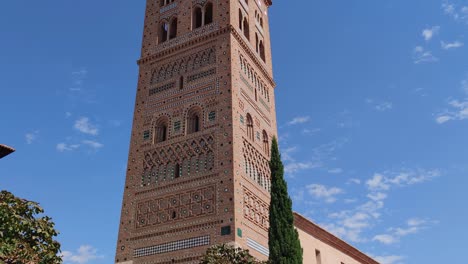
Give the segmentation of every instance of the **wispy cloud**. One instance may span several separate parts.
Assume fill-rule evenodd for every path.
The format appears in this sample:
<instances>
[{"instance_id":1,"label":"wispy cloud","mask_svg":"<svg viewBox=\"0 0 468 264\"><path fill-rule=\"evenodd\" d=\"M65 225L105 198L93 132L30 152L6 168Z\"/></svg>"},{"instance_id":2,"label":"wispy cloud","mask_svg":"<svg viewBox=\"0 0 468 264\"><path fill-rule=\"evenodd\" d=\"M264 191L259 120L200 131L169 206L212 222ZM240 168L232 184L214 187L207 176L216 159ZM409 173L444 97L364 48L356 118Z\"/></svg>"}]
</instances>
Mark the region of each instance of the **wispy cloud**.
<instances>
[{"instance_id":1,"label":"wispy cloud","mask_svg":"<svg viewBox=\"0 0 468 264\"><path fill-rule=\"evenodd\" d=\"M84 246L80 246L77 252L65 251L62 252L63 259L65 263L69 263L86 264L92 261L93 260L105 258L103 256L98 254L98 250L88 245L82 245Z\"/></svg>"},{"instance_id":2,"label":"wispy cloud","mask_svg":"<svg viewBox=\"0 0 468 264\"><path fill-rule=\"evenodd\" d=\"M439 59L433 55L431 51L425 50L422 46L418 46L414 48L413 53L413 60L415 64L427 63L432 62L437 62Z\"/></svg>"},{"instance_id":3,"label":"wispy cloud","mask_svg":"<svg viewBox=\"0 0 468 264\"><path fill-rule=\"evenodd\" d=\"M59 153L60 152L72 151L77 149L81 146L78 144L72 144L70 145L66 143L59 143L56 145L56 149Z\"/></svg>"},{"instance_id":4,"label":"wispy cloud","mask_svg":"<svg viewBox=\"0 0 468 264\"><path fill-rule=\"evenodd\" d=\"M406 170L396 173L389 172L387 173L377 173L373 175L373 177L367 180L366 184L369 190L374 191L386 191L393 187L402 187L412 185L429 181L441 175L441 172L438 170L426 170L418 169L416 170Z\"/></svg>"},{"instance_id":5,"label":"wispy cloud","mask_svg":"<svg viewBox=\"0 0 468 264\"><path fill-rule=\"evenodd\" d=\"M86 145L95 150L97 150L105 146L103 144L96 141L90 140L84 140L81 142L85 145Z\"/></svg>"},{"instance_id":6,"label":"wispy cloud","mask_svg":"<svg viewBox=\"0 0 468 264\"><path fill-rule=\"evenodd\" d=\"M464 43L459 41L449 42L447 42L441 41L441 45L442 49L446 50L459 48L464 46Z\"/></svg>"},{"instance_id":7,"label":"wispy cloud","mask_svg":"<svg viewBox=\"0 0 468 264\"><path fill-rule=\"evenodd\" d=\"M36 141L38 137L39 133L39 131L35 131L33 132L32 132L25 134L25 139L27 143L27 144L31 144L35 142L33 141Z\"/></svg>"},{"instance_id":8,"label":"wispy cloud","mask_svg":"<svg viewBox=\"0 0 468 264\"><path fill-rule=\"evenodd\" d=\"M302 124L306 123L310 121L310 116L299 116L292 119L292 120L288 122L288 125L293 125Z\"/></svg>"},{"instance_id":9,"label":"wispy cloud","mask_svg":"<svg viewBox=\"0 0 468 264\"><path fill-rule=\"evenodd\" d=\"M451 17L456 21L458 22L462 22L468 24L468 6L466 5L457 5L451 1L447 0L444 0L442 4L442 8L445 14Z\"/></svg>"},{"instance_id":10,"label":"wispy cloud","mask_svg":"<svg viewBox=\"0 0 468 264\"><path fill-rule=\"evenodd\" d=\"M389 228L387 234L381 234L374 236L373 241L377 241L383 244L388 245L398 243L400 239L409 235L416 234L422 230L428 228L430 222L426 220L418 218L412 218L407 221L406 226L402 227L394 228Z\"/></svg>"},{"instance_id":11,"label":"wispy cloud","mask_svg":"<svg viewBox=\"0 0 468 264\"><path fill-rule=\"evenodd\" d=\"M74 70L72 73L72 81L73 79L72 86L68 89L72 92L78 92L82 91L84 80L87 78L88 72L85 68L83 68L75 72Z\"/></svg>"},{"instance_id":12,"label":"wispy cloud","mask_svg":"<svg viewBox=\"0 0 468 264\"><path fill-rule=\"evenodd\" d=\"M323 185L317 184L313 184L306 186L308 193L317 199L319 199L323 200L327 203L333 203L337 200L336 196L343 193L343 190L339 188L335 187L331 187L329 188Z\"/></svg>"},{"instance_id":13,"label":"wispy cloud","mask_svg":"<svg viewBox=\"0 0 468 264\"><path fill-rule=\"evenodd\" d=\"M456 100L452 100L448 103L451 108L445 110L437 115L435 121L439 124L443 124L449 121L458 120L463 120L468 119L468 99L463 101Z\"/></svg>"},{"instance_id":14,"label":"wispy cloud","mask_svg":"<svg viewBox=\"0 0 468 264\"><path fill-rule=\"evenodd\" d=\"M393 103L387 101L379 102L373 99L368 98L367 100L366 98L366 103L370 105L376 110L381 112L391 110L393 107Z\"/></svg>"},{"instance_id":15,"label":"wispy cloud","mask_svg":"<svg viewBox=\"0 0 468 264\"><path fill-rule=\"evenodd\" d=\"M89 118L85 117L81 117L75 121L74 128L82 133L91 135L95 136L98 135L99 131L96 125L91 124Z\"/></svg>"},{"instance_id":16,"label":"wispy cloud","mask_svg":"<svg viewBox=\"0 0 468 264\"><path fill-rule=\"evenodd\" d=\"M434 36L438 34L440 30L440 26L432 26L434 27L424 29L421 34L423 38L427 41L430 41Z\"/></svg>"},{"instance_id":17,"label":"wispy cloud","mask_svg":"<svg viewBox=\"0 0 468 264\"><path fill-rule=\"evenodd\" d=\"M286 174L292 175L300 171L315 168L320 167L320 164L311 162L289 162L284 166L284 170Z\"/></svg>"}]
</instances>

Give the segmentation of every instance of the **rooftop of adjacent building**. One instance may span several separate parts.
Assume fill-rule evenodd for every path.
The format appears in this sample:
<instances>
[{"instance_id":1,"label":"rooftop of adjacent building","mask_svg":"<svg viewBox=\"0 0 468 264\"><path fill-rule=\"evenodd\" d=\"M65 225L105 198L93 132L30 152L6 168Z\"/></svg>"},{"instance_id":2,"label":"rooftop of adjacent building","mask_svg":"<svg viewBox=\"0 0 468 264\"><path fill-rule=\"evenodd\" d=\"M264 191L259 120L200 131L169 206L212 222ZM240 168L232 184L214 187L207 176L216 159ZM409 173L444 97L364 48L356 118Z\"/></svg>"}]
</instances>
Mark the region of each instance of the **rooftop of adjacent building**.
<instances>
[{"instance_id":1,"label":"rooftop of adjacent building","mask_svg":"<svg viewBox=\"0 0 468 264\"><path fill-rule=\"evenodd\" d=\"M14 149L13 148L6 145L0 144L0 159L14 152L16 150Z\"/></svg>"},{"instance_id":2,"label":"rooftop of adjacent building","mask_svg":"<svg viewBox=\"0 0 468 264\"><path fill-rule=\"evenodd\" d=\"M313 237L345 254L354 259L360 263L365 264L379 264L379 263L367 255L331 233L314 223L310 220L296 212L294 212L294 223L295 227L303 231Z\"/></svg>"}]
</instances>

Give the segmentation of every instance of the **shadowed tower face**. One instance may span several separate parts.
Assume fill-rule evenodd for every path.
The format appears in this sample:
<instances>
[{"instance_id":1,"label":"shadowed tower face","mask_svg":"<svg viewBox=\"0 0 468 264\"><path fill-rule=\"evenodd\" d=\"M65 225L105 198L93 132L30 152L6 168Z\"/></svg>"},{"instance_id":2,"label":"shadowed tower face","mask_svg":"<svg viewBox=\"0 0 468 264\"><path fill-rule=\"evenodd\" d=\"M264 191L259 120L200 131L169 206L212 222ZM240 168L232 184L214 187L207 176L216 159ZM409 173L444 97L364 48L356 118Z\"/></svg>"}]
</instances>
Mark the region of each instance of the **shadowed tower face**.
<instances>
[{"instance_id":1,"label":"shadowed tower face","mask_svg":"<svg viewBox=\"0 0 468 264\"><path fill-rule=\"evenodd\" d=\"M142 51L139 63L139 76L122 209L116 253L116 263L134 264L145 263L197 263L208 247L215 244L231 243L250 250L251 254L260 259L268 259L268 211L270 183L269 158L271 139L277 134L268 15L269 0L147 0Z\"/></svg>"}]
</instances>

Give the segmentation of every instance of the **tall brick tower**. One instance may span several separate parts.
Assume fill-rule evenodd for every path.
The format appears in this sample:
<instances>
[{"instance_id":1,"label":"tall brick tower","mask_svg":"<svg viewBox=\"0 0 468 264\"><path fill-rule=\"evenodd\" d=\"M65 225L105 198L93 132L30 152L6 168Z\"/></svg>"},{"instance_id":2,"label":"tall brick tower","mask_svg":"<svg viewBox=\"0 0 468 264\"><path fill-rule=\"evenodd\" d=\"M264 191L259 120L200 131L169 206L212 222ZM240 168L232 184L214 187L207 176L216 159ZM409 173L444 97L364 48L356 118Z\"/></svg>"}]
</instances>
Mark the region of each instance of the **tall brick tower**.
<instances>
[{"instance_id":1,"label":"tall brick tower","mask_svg":"<svg viewBox=\"0 0 468 264\"><path fill-rule=\"evenodd\" d=\"M271 0L147 0L141 59L137 62L140 70L135 107L129 155L116 254L116 264L196 263L211 244L231 243L250 250L251 254L260 259L266 259L268 255L268 211L270 183L269 164L270 140L277 134L270 40L268 17L268 7L272 4Z\"/></svg>"}]
</instances>

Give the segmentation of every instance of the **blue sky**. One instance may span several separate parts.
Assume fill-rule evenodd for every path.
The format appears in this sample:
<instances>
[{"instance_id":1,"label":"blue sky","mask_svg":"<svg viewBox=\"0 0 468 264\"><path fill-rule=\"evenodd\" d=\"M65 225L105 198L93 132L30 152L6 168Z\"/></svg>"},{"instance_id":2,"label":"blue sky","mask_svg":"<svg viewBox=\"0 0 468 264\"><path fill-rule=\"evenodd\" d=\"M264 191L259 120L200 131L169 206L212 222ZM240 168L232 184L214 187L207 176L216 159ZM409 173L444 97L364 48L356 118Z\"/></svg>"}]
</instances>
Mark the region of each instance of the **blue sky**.
<instances>
[{"instance_id":1,"label":"blue sky","mask_svg":"<svg viewBox=\"0 0 468 264\"><path fill-rule=\"evenodd\" d=\"M280 141L290 189L295 209L385 264L410 263L453 263L463 261L460 254L466 246L468 214L466 209L468 178L468 62L468 0L434 0L286 1L276 0L270 12ZM1 142L14 146L18 151L1 162L0 189L7 189L19 196L40 202L57 224L67 264L90 264L113 263L138 71L136 61L139 56L145 1L101 0L3 1L0 5L0 98L2 107L0 136Z\"/></svg>"}]
</instances>

